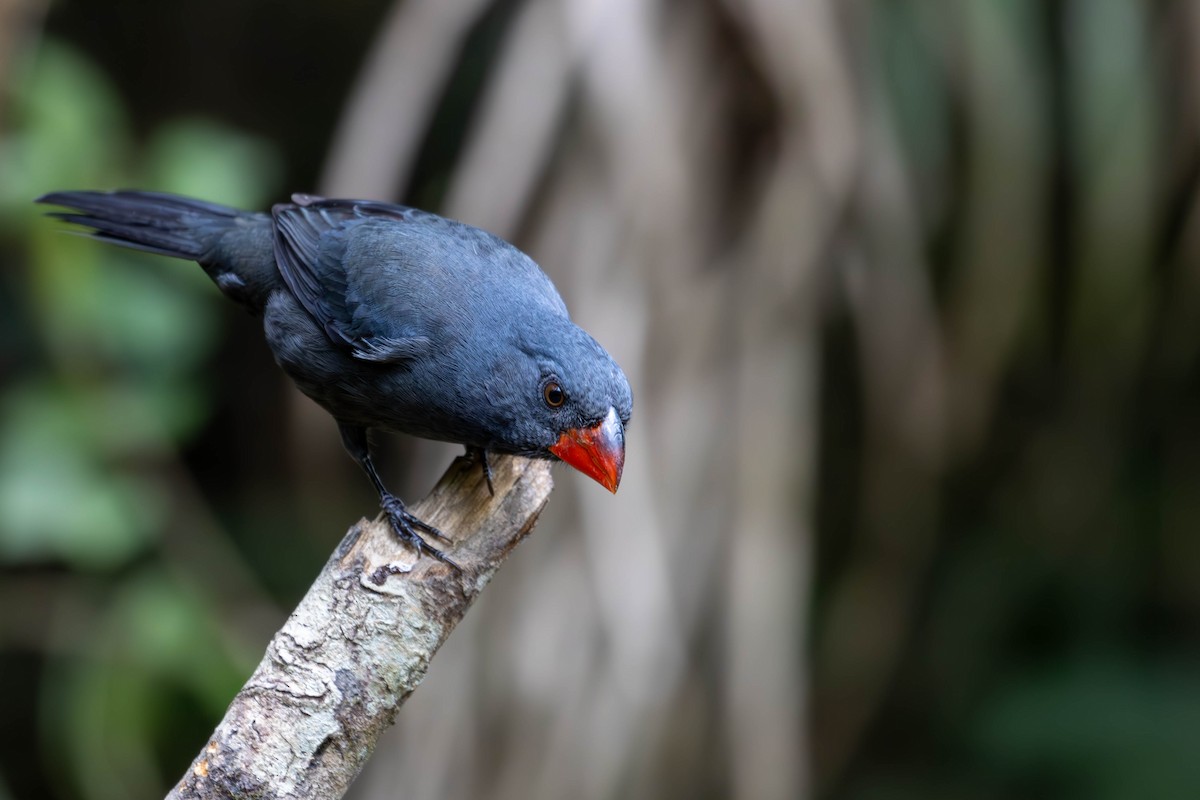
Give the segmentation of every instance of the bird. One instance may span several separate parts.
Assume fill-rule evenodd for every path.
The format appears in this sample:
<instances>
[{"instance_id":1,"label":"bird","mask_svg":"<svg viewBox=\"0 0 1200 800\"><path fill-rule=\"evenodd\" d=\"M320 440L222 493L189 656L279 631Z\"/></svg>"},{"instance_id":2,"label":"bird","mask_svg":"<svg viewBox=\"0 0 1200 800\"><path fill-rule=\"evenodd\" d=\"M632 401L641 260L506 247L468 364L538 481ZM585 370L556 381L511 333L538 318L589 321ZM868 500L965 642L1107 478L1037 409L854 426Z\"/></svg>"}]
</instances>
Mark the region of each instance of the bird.
<instances>
[{"instance_id":1,"label":"bird","mask_svg":"<svg viewBox=\"0 0 1200 800\"><path fill-rule=\"evenodd\" d=\"M478 228L419 209L373 200L335 199L300 193L264 212L249 212L185 196L138 190L48 192L34 201L67 209L48 215L81 227L94 239L151 253L198 262L223 294L262 320L266 341L278 365L297 387L335 418L345 449L367 475L397 538L458 570L458 562L418 532L450 545L449 536L410 513L401 499L387 489L374 463L368 432L383 431L464 445L467 456L479 461L491 491L490 453L563 461L616 494L625 459L625 433L632 411L632 392L623 370L597 341L574 322L551 280L529 256L499 237Z\"/></svg>"}]
</instances>

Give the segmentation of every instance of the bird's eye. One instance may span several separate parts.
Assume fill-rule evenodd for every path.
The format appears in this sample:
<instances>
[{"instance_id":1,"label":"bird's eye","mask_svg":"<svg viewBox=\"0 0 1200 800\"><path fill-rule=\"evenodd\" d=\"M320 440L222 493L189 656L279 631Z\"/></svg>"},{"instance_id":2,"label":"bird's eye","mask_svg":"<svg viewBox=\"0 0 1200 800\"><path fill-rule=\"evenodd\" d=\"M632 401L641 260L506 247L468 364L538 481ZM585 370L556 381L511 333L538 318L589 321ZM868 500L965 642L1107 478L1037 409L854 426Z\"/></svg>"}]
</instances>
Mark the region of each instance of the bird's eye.
<instances>
[{"instance_id":1,"label":"bird's eye","mask_svg":"<svg viewBox=\"0 0 1200 800\"><path fill-rule=\"evenodd\" d=\"M546 384L543 389L543 397L547 405L552 408L557 408L563 405L566 400L566 395L558 383L551 381Z\"/></svg>"}]
</instances>

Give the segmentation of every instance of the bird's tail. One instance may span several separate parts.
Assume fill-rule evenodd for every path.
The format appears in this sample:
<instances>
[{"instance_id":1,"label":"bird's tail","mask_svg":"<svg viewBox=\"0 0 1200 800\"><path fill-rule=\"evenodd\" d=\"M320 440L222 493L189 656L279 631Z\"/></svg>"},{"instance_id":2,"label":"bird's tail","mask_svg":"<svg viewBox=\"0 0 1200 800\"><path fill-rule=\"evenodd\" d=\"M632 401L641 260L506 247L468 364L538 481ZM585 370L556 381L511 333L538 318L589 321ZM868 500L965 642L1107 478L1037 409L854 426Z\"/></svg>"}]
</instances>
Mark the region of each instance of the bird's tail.
<instances>
[{"instance_id":1,"label":"bird's tail","mask_svg":"<svg viewBox=\"0 0 1200 800\"><path fill-rule=\"evenodd\" d=\"M198 261L225 294L254 313L260 313L270 291L279 281L274 264L269 217L195 199L157 192L120 190L116 191L62 191L43 195L36 202L66 207L71 211L52 212L50 216L90 228L92 238L161 255Z\"/></svg>"},{"instance_id":2,"label":"bird's tail","mask_svg":"<svg viewBox=\"0 0 1200 800\"><path fill-rule=\"evenodd\" d=\"M79 191L54 192L38 198L37 202L75 209L69 212L52 212L50 216L91 228L93 238L162 255L201 261L212 247L220 230L232 225L243 212L203 201L162 193L122 190L113 192Z\"/></svg>"}]
</instances>

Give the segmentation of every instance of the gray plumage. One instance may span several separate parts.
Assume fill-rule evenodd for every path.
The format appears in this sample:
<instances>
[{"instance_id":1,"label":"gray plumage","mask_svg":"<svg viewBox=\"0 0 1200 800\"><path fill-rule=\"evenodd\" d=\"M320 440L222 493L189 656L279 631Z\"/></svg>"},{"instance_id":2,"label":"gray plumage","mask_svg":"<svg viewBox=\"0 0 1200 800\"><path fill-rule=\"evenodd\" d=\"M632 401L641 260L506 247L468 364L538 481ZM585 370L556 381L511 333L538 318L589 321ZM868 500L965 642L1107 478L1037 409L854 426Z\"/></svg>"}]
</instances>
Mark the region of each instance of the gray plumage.
<instances>
[{"instance_id":1,"label":"gray plumage","mask_svg":"<svg viewBox=\"0 0 1200 800\"><path fill-rule=\"evenodd\" d=\"M263 319L266 339L277 361L299 388L335 416L351 454L365 466L387 507L389 497L370 463L365 431L374 428L462 444L486 455L487 451L553 458L550 448L567 432L598 428L612 408L622 431L631 414L632 396L624 374L603 348L573 322L552 283L527 255L487 232L422 211L384 203L294 195L292 203L275 205L270 214L244 212L189 198L139 191L51 193L38 201L74 209L54 216L91 228L95 238L132 248L198 261L224 294ZM565 391L565 402L554 408L544 399L550 383Z\"/></svg>"}]
</instances>

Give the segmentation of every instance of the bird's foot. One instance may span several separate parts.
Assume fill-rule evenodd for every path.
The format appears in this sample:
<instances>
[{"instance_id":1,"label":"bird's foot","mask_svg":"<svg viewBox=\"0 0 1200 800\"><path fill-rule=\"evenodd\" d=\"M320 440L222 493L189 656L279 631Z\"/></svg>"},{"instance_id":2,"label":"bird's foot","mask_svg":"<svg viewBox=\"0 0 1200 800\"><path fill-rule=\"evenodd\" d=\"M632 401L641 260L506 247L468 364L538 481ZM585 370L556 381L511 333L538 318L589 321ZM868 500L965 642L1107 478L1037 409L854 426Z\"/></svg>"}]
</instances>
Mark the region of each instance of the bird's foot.
<instances>
[{"instance_id":1,"label":"bird's foot","mask_svg":"<svg viewBox=\"0 0 1200 800\"><path fill-rule=\"evenodd\" d=\"M483 448L468 446L464 457L469 461L480 464L490 496L495 496L492 470L490 464L487 451Z\"/></svg>"},{"instance_id":2,"label":"bird's foot","mask_svg":"<svg viewBox=\"0 0 1200 800\"><path fill-rule=\"evenodd\" d=\"M387 516L393 530L399 539L415 548L419 556L425 553L461 572L461 567L440 549L430 544L417 533L418 529L445 543L451 543L450 539L437 528L421 520L408 512L404 503L396 496L386 493L381 499L381 507Z\"/></svg>"}]
</instances>

